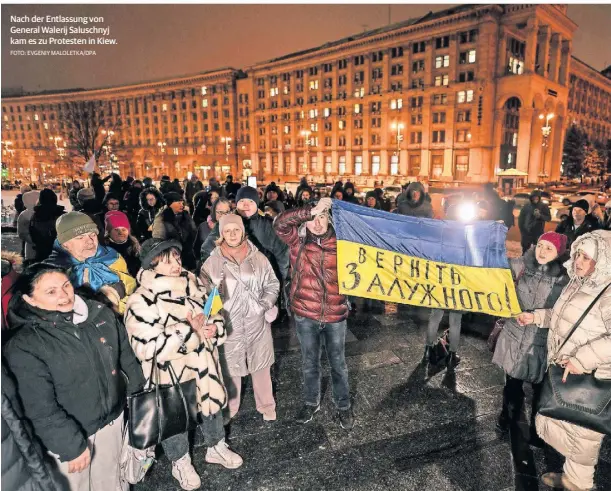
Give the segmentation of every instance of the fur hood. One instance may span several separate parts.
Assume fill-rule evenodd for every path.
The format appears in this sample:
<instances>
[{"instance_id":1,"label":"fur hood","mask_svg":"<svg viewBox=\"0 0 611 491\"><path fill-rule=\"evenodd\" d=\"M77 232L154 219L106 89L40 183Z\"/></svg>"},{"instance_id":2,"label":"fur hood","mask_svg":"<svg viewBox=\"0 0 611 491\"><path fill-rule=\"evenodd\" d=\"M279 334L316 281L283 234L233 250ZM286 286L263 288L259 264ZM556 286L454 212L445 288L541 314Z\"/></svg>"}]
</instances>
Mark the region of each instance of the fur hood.
<instances>
[{"instance_id":1,"label":"fur hood","mask_svg":"<svg viewBox=\"0 0 611 491\"><path fill-rule=\"evenodd\" d=\"M576 279L573 264L576 251L579 249L580 245L586 242L593 241L597 252L595 269L592 275L584 279L584 285L594 288L600 287L609 282L611 275L611 231L597 230L579 237L572 243L571 250L570 259L564 263L564 265L571 280Z\"/></svg>"},{"instance_id":2,"label":"fur hood","mask_svg":"<svg viewBox=\"0 0 611 491\"><path fill-rule=\"evenodd\" d=\"M141 209L149 211L152 207L147 204L146 197L147 194L152 194L156 196L157 202L155 206L155 210L159 210L165 203L162 195L156 188L150 187L151 188L146 188L140 192L139 198Z\"/></svg>"}]
</instances>

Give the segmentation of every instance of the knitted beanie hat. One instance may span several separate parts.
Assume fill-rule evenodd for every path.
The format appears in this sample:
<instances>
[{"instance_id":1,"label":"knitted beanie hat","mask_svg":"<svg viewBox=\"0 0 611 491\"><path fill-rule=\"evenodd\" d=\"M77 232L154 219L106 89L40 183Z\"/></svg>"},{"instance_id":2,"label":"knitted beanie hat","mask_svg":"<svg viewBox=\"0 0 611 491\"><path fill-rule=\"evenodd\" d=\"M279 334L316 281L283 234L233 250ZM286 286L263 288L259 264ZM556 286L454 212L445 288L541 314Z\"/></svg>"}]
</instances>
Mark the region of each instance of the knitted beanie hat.
<instances>
[{"instance_id":1,"label":"knitted beanie hat","mask_svg":"<svg viewBox=\"0 0 611 491\"><path fill-rule=\"evenodd\" d=\"M57 238L60 245L80 235L91 233L98 234L98 228L91 218L86 214L78 212L69 212L59 217L56 222Z\"/></svg>"},{"instance_id":2,"label":"knitted beanie hat","mask_svg":"<svg viewBox=\"0 0 611 491\"><path fill-rule=\"evenodd\" d=\"M567 237L566 235L558 233L551 231L553 232L547 232L539 237L538 241L544 240L549 242L555 246L558 256L561 256L566 251Z\"/></svg>"},{"instance_id":3,"label":"knitted beanie hat","mask_svg":"<svg viewBox=\"0 0 611 491\"><path fill-rule=\"evenodd\" d=\"M234 224L238 226L242 231L243 235L245 234L245 230L243 222L241 217L237 215L233 214L228 214L220 217L219 224L219 232L221 237L225 226L230 224Z\"/></svg>"},{"instance_id":4,"label":"knitted beanie hat","mask_svg":"<svg viewBox=\"0 0 611 491\"><path fill-rule=\"evenodd\" d=\"M78 191L77 195L77 199L81 205L86 201L93 199L95 199L95 193L93 189L94 188L89 187L87 188L83 188Z\"/></svg>"},{"instance_id":5,"label":"knitted beanie hat","mask_svg":"<svg viewBox=\"0 0 611 491\"><path fill-rule=\"evenodd\" d=\"M128 217L123 212L119 211L108 211L105 216L105 227L107 234L113 229L122 227L128 229L130 232L130 225Z\"/></svg>"},{"instance_id":6,"label":"knitted beanie hat","mask_svg":"<svg viewBox=\"0 0 611 491\"><path fill-rule=\"evenodd\" d=\"M588 201L584 199L579 199L573 206L573 208L580 208L584 210L586 214L590 211L589 210L590 206Z\"/></svg>"},{"instance_id":7,"label":"knitted beanie hat","mask_svg":"<svg viewBox=\"0 0 611 491\"><path fill-rule=\"evenodd\" d=\"M255 188L248 186L242 186L238 191L236 197L236 203L243 199L248 199L253 201L259 207L259 196L257 191Z\"/></svg>"}]
</instances>

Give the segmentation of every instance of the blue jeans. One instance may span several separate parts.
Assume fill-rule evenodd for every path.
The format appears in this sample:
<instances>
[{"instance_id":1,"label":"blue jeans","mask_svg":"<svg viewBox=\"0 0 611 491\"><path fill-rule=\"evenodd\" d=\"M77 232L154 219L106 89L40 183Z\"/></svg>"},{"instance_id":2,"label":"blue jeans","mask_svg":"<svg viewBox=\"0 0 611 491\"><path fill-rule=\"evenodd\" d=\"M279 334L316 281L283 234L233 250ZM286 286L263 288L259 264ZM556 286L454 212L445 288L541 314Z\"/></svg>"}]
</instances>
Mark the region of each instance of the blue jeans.
<instances>
[{"instance_id":1,"label":"blue jeans","mask_svg":"<svg viewBox=\"0 0 611 491\"><path fill-rule=\"evenodd\" d=\"M333 401L338 409L345 410L350 408L350 398L347 366L345 358L345 341L347 325L345 320L338 323L320 323L310 319L295 315L296 329L301 348L302 358L304 401L306 405L317 407L320 403L321 369L320 359L322 352L322 342L326 347L327 356L331 370Z\"/></svg>"},{"instance_id":2,"label":"blue jeans","mask_svg":"<svg viewBox=\"0 0 611 491\"><path fill-rule=\"evenodd\" d=\"M225 432L223 424L222 410L215 414L210 416L202 416L202 421L199 426L204 438L204 443L207 448L216 446L219 442L225 438ZM178 460L188 453L189 449L188 433L185 432L171 437L161 442L165 454L170 461L174 462Z\"/></svg>"}]
</instances>

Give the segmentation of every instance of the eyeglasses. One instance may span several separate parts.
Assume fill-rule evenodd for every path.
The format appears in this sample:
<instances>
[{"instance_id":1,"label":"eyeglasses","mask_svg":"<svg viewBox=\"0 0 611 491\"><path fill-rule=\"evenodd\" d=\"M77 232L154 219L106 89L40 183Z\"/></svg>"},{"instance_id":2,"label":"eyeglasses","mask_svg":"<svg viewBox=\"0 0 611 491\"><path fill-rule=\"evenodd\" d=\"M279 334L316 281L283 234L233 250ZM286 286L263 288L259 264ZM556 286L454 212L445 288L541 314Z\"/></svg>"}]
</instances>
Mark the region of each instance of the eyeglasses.
<instances>
[{"instance_id":1,"label":"eyeglasses","mask_svg":"<svg viewBox=\"0 0 611 491\"><path fill-rule=\"evenodd\" d=\"M217 210L216 213L217 216L222 216L227 215L232 213L231 210L227 211L223 211Z\"/></svg>"}]
</instances>

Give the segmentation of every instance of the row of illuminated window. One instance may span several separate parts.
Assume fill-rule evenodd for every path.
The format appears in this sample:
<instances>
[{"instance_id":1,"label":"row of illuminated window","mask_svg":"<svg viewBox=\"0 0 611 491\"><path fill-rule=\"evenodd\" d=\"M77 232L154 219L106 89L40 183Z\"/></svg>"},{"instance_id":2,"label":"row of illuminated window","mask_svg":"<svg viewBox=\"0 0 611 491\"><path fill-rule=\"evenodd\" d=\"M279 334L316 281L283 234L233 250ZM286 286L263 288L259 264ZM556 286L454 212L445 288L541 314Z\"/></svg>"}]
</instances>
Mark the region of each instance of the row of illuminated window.
<instances>
[{"instance_id":1,"label":"row of illuminated window","mask_svg":"<svg viewBox=\"0 0 611 491\"><path fill-rule=\"evenodd\" d=\"M362 155L352 155L352 173L347 166L347 156L339 154L337 171L340 176L349 173L359 176L364 174L364 160ZM296 156L297 171L304 174L322 172L323 168L319 167L318 156L314 154ZM454 158L454 165L452 171L452 177L459 181L465 180L469 171L469 154L456 154ZM431 154L429 174L430 179L440 179L445 169L444 154L435 154ZM291 172L292 162L290 155L285 155L281 158L277 156L272 156L271 167L274 174L281 174L285 172ZM421 171L421 153L409 153L408 158L407 174L412 177L419 176ZM371 155L368 162L370 170L369 174L373 176L379 175L381 171L381 155ZM399 175L399 155L390 156L389 175ZM332 157L328 155L324 157L324 172L328 174L334 173ZM260 159L262 168L267 168L267 158L261 154Z\"/></svg>"},{"instance_id":2,"label":"row of illuminated window","mask_svg":"<svg viewBox=\"0 0 611 491\"><path fill-rule=\"evenodd\" d=\"M459 64L471 64L476 62L476 50L470 50L459 54ZM285 85L281 88L277 86L271 86L268 93L270 97L276 97L281 93L284 95L289 95L291 91L290 86ZM450 66L450 55L443 55L435 58L435 68L446 68ZM424 60L419 60L412 63L412 73L417 74L426 70L426 65ZM365 83L365 71L361 70L353 73L353 83ZM383 79L384 75L382 68L374 68L371 72L371 78L373 81ZM396 64L391 66L391 76L403 75L403 64ZM319 79L308 81L308 86L309 90L318 90L320 86ZM342 86L347 85L348 77L345 73L337 77L338 86ZM323 81L323 87L329 89L333 87L333 78L325 78ZM303 92L305 85L300 82L295 84L295 91L299 93ZM265 90L261 89L256 92L259 99L265 98L266 94ZM461 80L459 75L459 81L467 81ZM463 76L466 79L468 75Z\"/></svg>"},{"instance_id":3,"label":"row of illuminated window","mask_svg":"<svg viewBox=\"0 0 611 491\"><path fill-rule=\"evenodd\" d=\"M296 148L319 147L319 137L315 135L309 135L307 139L301 138L296 138ZM472 136L470 130L464 129L456 131L455 143L470 143ZM431 143L446 143L446 130L435 130L431 132ZM409 133L409 144L421 144L423 131L413 131ZM373 133L369 135L371 145L378 146L382 145L382 135L379 133ZM322 137L324 147L333 147L333 137L329 135ZM337 137L337 147L346 147L347 138L344 134ZM362 145L364 136L360 134L352 136L354 145ZM281 141L277 138L270 138L270 144L272 149L278 149ZM267 140L264 138L259 138L259 149L263 150L267 148ZM282 141L284 148L291 148L292 138L284 138ZM388 144L394 147L397 143L397 136L393 134Z\"/></svg>"},{"instance_id":4,"label":"row of illuminated window","mask_svg":"<svg viewBox=\"0 0 611 491\"><path fill-rule=\"evenodd\" d=\"M338 69L342 70L347 69L350 62L355 66L365 65L366 56L370 56L373 63L382 62L386 53L393 59L403 57L404 53L404 46L389 48L388 54L383 51L375 51L367 55L356 55L351 58L345 58L337 61ZM316 76L320 73L329 73L333 71L334 62L328 62L318 66L313 66L306 69L298 69L291 72L286 72L279 75L268 75L268 80L271 85L277 84L279 81L290 82L292 78L298 79L302 79L306 73L310 76ZM459 32L457 36L459 44L473 43L477 40L478 30L473 29L468 31ZM450 35L434 38L433 42L435 49L439 49L448 48L450 44ZM411 50L413 54L425 53L427 41L411 42ZM464 52L464 61L458 61L461 63L475 63L475 50L469 50ZM263 77L256 78L256 85L260 87L265 86L266 79Z\"/></svg>"},{"instance_id":5,"label":"row of illuminated window","mask_svg":"<svg viewBox=\"0 0 611 491\"><path fill-rule=\"evenodd\" d=\"M151 102L167 100L174 100L178 97L185 99L190 91L192 97L198 96L199 92L197 88L191 88L159 94L152 94L130 100L121 100L91 101L94 107L101 111L106 108L111 116L115 110L119 116L123 113L128 114L133 111L134 114L144 113L148 113L148 109ZM23 113L34 112L38 112L42 113L46 111L55 112L68 112L71 106L67 101L66 103L44 104L26 104L23 108ZM222 92L224 94L229 94L229 85L223 85L219 87L215 86L205 86L201 87L201 96L212 95ZM1 107L4 114L11 113L22 113L22 106L5 105ZM161 105L164 111L169 109L177 110L178 104L174 102L169 104L165 103ZM223 106L230 104L230 98L225 95L222 99ZM187 109L188 102L184 101L181 104L182 109ZM211 103L218 106L218 99L214 98ZM191 101L191 105L194 109L197 103L196 101ZM157 111L153 105L153 112Z\"/></svg>"}]
</instances>

